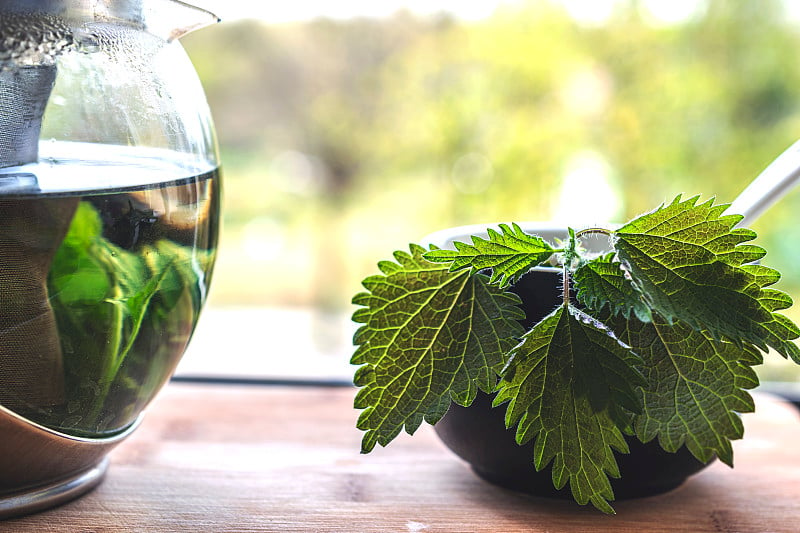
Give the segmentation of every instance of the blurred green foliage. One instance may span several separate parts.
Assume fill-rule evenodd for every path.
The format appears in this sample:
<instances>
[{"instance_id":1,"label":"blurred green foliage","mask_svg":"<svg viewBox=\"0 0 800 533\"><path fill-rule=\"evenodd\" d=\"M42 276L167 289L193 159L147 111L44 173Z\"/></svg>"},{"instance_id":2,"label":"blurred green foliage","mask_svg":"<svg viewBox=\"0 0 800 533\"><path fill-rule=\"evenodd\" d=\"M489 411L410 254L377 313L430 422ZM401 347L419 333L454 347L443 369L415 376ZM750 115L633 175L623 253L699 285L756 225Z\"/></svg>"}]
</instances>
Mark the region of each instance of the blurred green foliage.
<instances>
[{"instance_id":1,"label":"blurred green foliage","mask_svg":"<svg viewBox=\"0 0 800 533\"><path fill-rule=\"evenodd\" d=\"M313 21L272 26L253 21L225 23L189 36L183 41L204 82L217 125L226 179L224 235L212 299L219 303L248 303L264 305L311 305L345 312L361 278L375 271L375 262L430 232L451 225L518 220L546 220L565 215L596 215L622 222L682 193L730 201L776 156L800 136L800 22L789 22L779 1L738 2L710 0L700 16L677 25L654 25L641 15L637 0L621 3L608 23L588 27L575 22L556 3L536 0L499 10L490 19L466 23L447 16L421 18L402 12L383 20ZM781 288L795 295L800 284L797 219L800 208L800 194L791 194L754 225L770 254L764 262L785 272ZM593 161L567 191L562 190L571 168L585 160Z\"/></svg>"}]
</instances>

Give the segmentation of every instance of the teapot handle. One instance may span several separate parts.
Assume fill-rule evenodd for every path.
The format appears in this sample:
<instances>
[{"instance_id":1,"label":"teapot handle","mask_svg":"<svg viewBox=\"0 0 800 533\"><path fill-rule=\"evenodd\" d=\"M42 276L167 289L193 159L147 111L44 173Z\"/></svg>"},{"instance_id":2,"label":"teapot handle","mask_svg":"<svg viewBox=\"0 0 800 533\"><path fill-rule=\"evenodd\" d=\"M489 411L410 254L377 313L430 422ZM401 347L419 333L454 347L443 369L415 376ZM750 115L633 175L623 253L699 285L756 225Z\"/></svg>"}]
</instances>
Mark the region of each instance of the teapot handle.
<instances>
[{"instance_id":1,"label":"teapot handle","mask_svg":"<svg viewBox=\"0 0 800 533\"><path fill-rule=\"evenodd\" d=\"M740 193L728 208L728 212L741 214L745 217L739 222L738 226L747 226L757 219L760 215L791 190L800 178L800 140L798 140L781 154Z\"/></svg>"}]
</instances>

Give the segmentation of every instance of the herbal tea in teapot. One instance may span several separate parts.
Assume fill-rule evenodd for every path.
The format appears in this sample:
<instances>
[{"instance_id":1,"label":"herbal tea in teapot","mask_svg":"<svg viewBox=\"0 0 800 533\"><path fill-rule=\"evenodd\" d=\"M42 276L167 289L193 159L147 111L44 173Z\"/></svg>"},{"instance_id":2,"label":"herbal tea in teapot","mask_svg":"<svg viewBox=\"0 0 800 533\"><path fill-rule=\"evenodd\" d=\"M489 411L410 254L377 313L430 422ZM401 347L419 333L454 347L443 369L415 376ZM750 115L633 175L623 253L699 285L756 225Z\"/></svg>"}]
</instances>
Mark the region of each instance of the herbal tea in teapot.
<instances>
[{"instance_id":1,"label":"herbal tea in teapot","mask_svg":"<svg viewBox=\"0 0 800 533\"><path fill-rule=\"evenodd\" d=\"M173 371L188 342L207 291L215 253L219 202L217 169L199 169L182 163L180 155L151 150L66 143L52 147L41 163L0 170L0 290L4 296L0 312L0 404L37 423L74 435L98 436L119 431L132 422ZM26 177L39 185L35 195L25 191ZM115 189L104 188L109 173L114 173Z\"/></svg>"}]
</instances>

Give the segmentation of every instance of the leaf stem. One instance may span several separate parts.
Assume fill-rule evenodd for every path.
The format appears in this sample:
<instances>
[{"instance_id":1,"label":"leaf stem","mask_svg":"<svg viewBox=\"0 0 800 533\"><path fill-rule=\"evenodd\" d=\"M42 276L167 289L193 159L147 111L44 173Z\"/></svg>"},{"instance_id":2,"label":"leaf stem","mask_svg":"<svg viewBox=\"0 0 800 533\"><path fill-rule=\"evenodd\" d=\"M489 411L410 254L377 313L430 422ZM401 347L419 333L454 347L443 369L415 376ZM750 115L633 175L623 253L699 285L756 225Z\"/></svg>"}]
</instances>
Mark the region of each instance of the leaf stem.
<instances>
[{"instance_id":1,"label":"leaf stem","mask_svg":"<svg viewBox=\"0 0 800 533\"><path fill-rule=\"evenodd\" d=\"M94 401L94 406L87 416L87 423L94 425L101 414L110 390L116 371L119 365L118 359L122 342L124 322L124 310L118 300L121 295L120 287L115 285L113 297L104 302L111 305L111 335L107 342L106 352L103 356L101 373L98 383L100 389Z\"/></svg>"},{"instance_id":2,"label":"leaf stem","mask_svg":"<svg viewBox=\"0 0 800 533\"><path fill-rule=\"evenodd\" d=\"M568 228L569 238L563 254L562 290L563 306L568 308L570 301L570 270L573 266L574 262L579 259L577 248L577 237L575 232L572 228Z\"/></svg>"}]
</instances>

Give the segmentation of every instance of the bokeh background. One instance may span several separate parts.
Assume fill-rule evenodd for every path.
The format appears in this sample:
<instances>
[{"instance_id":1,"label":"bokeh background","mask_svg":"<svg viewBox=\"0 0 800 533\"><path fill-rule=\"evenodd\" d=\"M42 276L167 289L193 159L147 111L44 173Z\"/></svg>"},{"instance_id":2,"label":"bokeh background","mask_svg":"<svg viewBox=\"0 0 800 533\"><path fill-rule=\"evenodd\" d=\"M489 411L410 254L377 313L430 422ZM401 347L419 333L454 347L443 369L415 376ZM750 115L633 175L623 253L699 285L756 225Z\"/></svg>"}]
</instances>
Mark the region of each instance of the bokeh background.
<instances>
[{"instance_id":1,"label":"bokeh background","mask_svg":"<svg viewBox=\"0 0 800 533\"><path fill-rule=\"evenodd\" d=\"M352 296L381 259L436 230L455 225L522 220L556 220L576 227L608 221L622 222L681 194L730 202L771 160L800 137L800 8L794 0L538 0L486 3L467 9L457 3L418 2L405 8L389 3L297 3L281 7L269 2L207 0L198 4L222 15L223 23L189 35L182 40L204 83L217 127L225 180L223 233L211 300L180 371L185 374L246 375L271 378L350 379ZM800 192L789 194L753 225L769 254L763 262L785 273L778 287L800 299ZM776 355L760 370L763 380L798 381L800 373ZM800 307L788 314L800 320Z\"/></svg>"}]
</instances>

